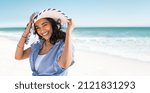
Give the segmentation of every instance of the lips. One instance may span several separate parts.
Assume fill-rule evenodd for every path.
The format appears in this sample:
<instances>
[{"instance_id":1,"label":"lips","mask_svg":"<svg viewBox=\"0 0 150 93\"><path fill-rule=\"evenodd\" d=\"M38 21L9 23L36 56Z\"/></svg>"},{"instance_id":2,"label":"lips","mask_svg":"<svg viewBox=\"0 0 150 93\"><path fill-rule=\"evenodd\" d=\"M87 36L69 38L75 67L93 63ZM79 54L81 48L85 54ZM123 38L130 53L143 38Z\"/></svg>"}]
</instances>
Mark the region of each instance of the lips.
<instances>
[{"instance_id":1,"label":"lips","mask_svg":"<svg viewBox=\"0 0 150 93\"><path fill-rule=\"evenodd\" d=\"M43 32L42 36L46 36L48 33L48 31L44 33Z\"/></svg>"}]
</instances>

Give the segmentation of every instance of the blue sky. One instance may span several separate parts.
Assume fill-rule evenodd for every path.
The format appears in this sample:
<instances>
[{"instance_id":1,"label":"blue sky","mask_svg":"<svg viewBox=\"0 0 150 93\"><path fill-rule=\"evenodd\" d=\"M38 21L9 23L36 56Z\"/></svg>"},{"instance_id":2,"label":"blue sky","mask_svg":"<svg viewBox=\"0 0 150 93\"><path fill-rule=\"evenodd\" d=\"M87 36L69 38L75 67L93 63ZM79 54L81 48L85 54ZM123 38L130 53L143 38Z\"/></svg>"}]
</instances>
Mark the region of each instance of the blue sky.
<instances>
[{"instance_id":1,"label":"blue sky","mask_svg":"<svg viewBox=\"0 0 150 93\"><path fill-rule=\"evenodd\" d=\"M74 19L76 26L150 26L150 0L1 0L0 3L0 27L5 26L25 26L28 21L30 16L33 12L42 10L48 8L56 8L61 10L70 17Z\"/></svg>"}]
</instances>

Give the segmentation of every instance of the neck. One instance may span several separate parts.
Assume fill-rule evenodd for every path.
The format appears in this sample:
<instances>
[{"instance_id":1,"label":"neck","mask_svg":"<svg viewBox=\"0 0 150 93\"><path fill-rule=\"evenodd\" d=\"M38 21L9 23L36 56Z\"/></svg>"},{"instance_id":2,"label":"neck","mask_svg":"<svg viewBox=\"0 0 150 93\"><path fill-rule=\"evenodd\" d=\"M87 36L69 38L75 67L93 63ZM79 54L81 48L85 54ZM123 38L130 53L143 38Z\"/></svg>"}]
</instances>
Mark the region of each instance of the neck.
<instances>
[{"instance_id":1,"label":"neck","mask_svg":"<svg viewBox=\"0 0 150 93\"><path fill-rule=\"evenodd\" d=\"M49 40L46 40L44 43L45 47L46 46L52 45Z\"/></svg>"}]
</instances>

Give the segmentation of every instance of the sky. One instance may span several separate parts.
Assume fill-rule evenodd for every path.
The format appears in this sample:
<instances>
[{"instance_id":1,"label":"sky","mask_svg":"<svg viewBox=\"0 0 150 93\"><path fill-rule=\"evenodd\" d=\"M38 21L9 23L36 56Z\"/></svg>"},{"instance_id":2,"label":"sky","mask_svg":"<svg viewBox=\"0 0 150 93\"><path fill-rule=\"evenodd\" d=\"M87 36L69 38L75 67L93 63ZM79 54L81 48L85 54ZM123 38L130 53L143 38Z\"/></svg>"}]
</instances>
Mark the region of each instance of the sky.
<instances>
[{"instance_id":1,"label":"sky","mask_svg":"<svg viewBox=\"0 0 150 93\"><path fill-rule=\"evenodd\" d=\"M0 3L0 27L25 26L27 23L31 14L34 12L49 8L55 8L62 11L71 18L75 21L75 25L78 26L98 26L102 27L109 26L150 26L150 0L1 0Z\"/></svg>"}]
</instances>

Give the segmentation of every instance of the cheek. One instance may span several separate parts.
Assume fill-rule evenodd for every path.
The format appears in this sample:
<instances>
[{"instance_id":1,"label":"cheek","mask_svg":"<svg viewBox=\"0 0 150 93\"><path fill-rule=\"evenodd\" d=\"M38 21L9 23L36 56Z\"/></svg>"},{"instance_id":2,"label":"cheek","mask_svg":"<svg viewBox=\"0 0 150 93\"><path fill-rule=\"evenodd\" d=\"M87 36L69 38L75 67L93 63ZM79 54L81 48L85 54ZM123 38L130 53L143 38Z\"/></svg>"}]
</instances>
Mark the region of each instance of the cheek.
<instances>
[{"instance_id":1,"label":"cheek","mask_svg":"<svg viewBox=\"0 0 150 93\"><path fill-rule=\"evenodd\" d=\"M40 31L36 31L38 35L39 33L40 35Z\"/></svg>"},{"instance_id":2,"label":"cheek","mask_svg":"<svg viewBox=\"0 0 150 93\"><path fill-rule=\"evenodd\" d=\"M40 31L36 31L36 34L41 36L41 35Z\"/></svg>"},{"instance_id":3,"label":"cheek","mask_svg":"<svg viewBox=\"0 0 150 93\"><path fill-rule=\"evenodd\" d=\"M50 33L54 32L53 31L51 27L49 27L49 28Z\"/></svg>"},{"instance_id":4,"label":"cheek","mask_svg":"<svg viewBox=\"0 0 150 93\"><path fill-rule=\"evenodd\" d=\"M50 33L53 33L52 29L51 28Z\"/></svg>"}]
</instances>

